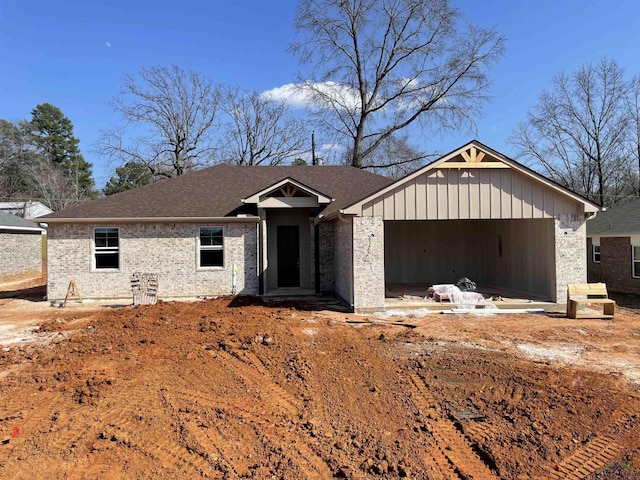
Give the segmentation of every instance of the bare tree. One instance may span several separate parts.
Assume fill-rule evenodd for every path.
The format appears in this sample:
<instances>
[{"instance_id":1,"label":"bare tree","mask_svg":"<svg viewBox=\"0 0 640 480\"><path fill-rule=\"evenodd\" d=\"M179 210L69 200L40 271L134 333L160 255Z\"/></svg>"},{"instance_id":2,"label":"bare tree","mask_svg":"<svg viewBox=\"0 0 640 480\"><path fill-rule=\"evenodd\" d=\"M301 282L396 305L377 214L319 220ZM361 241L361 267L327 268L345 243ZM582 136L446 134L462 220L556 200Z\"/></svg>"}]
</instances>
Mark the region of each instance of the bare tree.
<instances>
[{"instance_id":1,"label":"bare tree","mask_svg":"<svg viewBox=\"0 0 640 480\"><path fill-rule=\"evenodd\" d=\"M113 109L121 114L126 124L104 132L99 142L99 152L121 166L129 162L145 165L154 177L170 177L179 175L209 162L213 144L211 133L218 107L219 94L216 86L196 72L183 70L176 66L166 67L157 66L142 69L137 77L127 75L124 80L121 93L113 101Z\"/></svg>"},{"instance_id":2,"label":"bare tree","mask_svg":"<svg viewBox=\"0 0 640 480\"><path fill-rule=\"evenodd\" d=\"M44 159L28 164L25 169L28 177L27 182L29 186L30 192L55 211L60 210L69 206L84 201L76 196L76 186L72 180L64 174L64 172L54 164Z\"/></svg>"},{"instance_id":3,"label":"bare tree","mask_svg":"<svg viewBox=\"0 0 640 480\"><path fill-rule=\"evenodd\" d=\"M222 95L221 107L225 115L224 133L220 140L220 157L223 161L240 165L257 165L261 164L280 165L286 160L302 154L309 139L304 122L292 116L285 102L275 100L268 96L255 92L248 92L235 87L227 87Z\"/></svg>"},{"instance_id":4,"label":"bare tree","mask_svg":"<svg viewBox=\"0 0 640 480\"><path fill-rule=\"evenodd\" d=\"M629 182L636 197L640 197L640 76L635 76L629 83L628 92L626 97L629 119L629 125L628 146L627 150L630 160L628 171Z\"/></svg>"},{"instance_id":5,"label":"bare tree","mask_svg":"<svg viewBox=\"0 0 640 480\"><path fill-rule=\"evenodd\" d=\"M521 155L542 166L548 175L563 185L604 205L611 205L618 196L623 194L623 184L619 180L620 173L626 168L627 160L624 150L629 124L628 111L625 103L628 87L622 68L613 60L603 59L598 63L585 65L571 75L561 74L554 79L552 89L541 94L537 104L528 115L527 121L518 126L509 140L519 147Z\"/></svg>"},{"instance_id":6,"label":"bare tree","mask_svg":"<svg viewBox=\"0 0 640 480\"><path fill-rule=\"evenodd\" d=\"M423 166L426 160L435 159L439 154L425 154L421 152L415 146L411 145L407 133L387 136L380 144L369 156L365 158L365 162L362 167L373 170L377 173L391 178L398 179ZM352 157L352 151L348 148L344 153L344 164L350 164Z\"/></svg>"},{"instance_id":7,"label":"bare tree","mask_svg":"<svg viewBox=\"0 0 640 480\"><path fill-rule=\"evenodd\" d=\"M494 30L471 25L463 28L459 25L460 13L446 0L301 0L294 25L303 38L290 46L291 52L299 57L301 64L309 64L315 77L305 79L304 86L316 104L315 113L322 119L324 126L338 136L348 140L351 153L351 165L362 168L374 164L366 161L385 140L415 122L435 129L454 129L473 126L481 105L487 98L489 68L502 56L505 39Z\"/></svg>"}]
</instances>

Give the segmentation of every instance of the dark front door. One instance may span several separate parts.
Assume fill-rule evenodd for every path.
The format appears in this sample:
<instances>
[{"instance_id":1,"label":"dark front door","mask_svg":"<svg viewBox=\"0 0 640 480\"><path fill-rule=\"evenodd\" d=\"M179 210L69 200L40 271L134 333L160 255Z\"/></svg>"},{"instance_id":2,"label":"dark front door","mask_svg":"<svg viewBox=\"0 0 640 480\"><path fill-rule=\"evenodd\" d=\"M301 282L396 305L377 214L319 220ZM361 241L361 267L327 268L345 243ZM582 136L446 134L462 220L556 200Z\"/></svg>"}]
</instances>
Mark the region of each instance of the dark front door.
<instances>
[{"instance_id":1,"label":"dark front door","mask_svg":"<svg viewBox=\"0 0 640 480\"><path fill-rule=\"evenodd\" d=\"M291 226L279 225L277 228L277 257L278 287L300 287L300 255L299 232L299 226Z\"/></svg>"}]
</instances>

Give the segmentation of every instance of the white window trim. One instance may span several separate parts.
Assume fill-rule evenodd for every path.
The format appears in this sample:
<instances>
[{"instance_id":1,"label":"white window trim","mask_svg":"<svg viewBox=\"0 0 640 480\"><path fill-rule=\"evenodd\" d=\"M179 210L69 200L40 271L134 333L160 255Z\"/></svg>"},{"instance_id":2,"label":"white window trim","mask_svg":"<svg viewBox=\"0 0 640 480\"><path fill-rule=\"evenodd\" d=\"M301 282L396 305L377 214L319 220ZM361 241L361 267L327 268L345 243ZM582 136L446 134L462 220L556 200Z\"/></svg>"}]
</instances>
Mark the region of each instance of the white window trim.
<instances>
[{"instance_id":1,"label":"white window trim","mask_svg":"<svg viewBox=\"0 0 640 480\"><path fill-rule=\"evenodd\" d=\"M92 244L91 261L91 272L120 272L122 264L121 249L121 241L120 228L112 226L102 226L98 227L94 227L92 231L91 246ZM102 229L104 228L112 228L117 230L118 236L118 247L96 247L95 242L96 229ZM118 268L97 268L96 263L96 254L101 251L106 252L116 252L118 255Z\"/></svg>"},{"instance_id":2,"label":"white window trim","mask_svg":"<svg viewBox=\"0 0 640 480\"><path fill-rule=\"evenodd\" d=\"M225 227L222 225L199 225L197 231L198 235L196 237L196 270L201 271L213 271L217 270L220 271L226 269L226 244ZM220 246L202 246L200 242L200 228L221 228L222 232L223 244ZM200 255L202 250L221 250L223 255L223 262L222 266L201 266L201 260Z\"/></svg>"},{"instance_id":3,"label":"white window trim","mask_svg":"<svg viewBox=\"0 0 640 480\"><path fill-rule=\"evenodd\" d=\"M593 263L601 263L601 254L600 245L593 244L592 247L592 259ZM598 248L598 254L599 258L600 259L596 260L596 247Z\"/></svg>"},{"instance_id":4,"label":"white window trim","mask_svg":"<svg viewBox=\"0 0 640 480\"><path fill-rule=\"evenodd\" d=\"M640 259L636 260L634 254L634 250L635 248L639 248L640 250L640 246L636 245L631 245L631 257L632 263L631 265L632 269L631 273L633 278L640 278L640 275L635 275L635 265L636 263L640 263Z\"/></svg>"}]
</instances>

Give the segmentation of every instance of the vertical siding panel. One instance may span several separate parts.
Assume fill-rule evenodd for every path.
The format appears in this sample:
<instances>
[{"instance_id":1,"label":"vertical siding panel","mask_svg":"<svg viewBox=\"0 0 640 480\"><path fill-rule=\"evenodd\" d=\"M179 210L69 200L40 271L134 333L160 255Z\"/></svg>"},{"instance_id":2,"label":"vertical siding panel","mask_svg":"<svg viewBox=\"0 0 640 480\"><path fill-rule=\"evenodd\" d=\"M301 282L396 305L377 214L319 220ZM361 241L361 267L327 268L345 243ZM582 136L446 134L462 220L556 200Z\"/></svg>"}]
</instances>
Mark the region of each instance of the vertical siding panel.
<instances>
[{"instance_id":1,"label":"vertical siding panel","mask_svg":"<svg viewBox=\"0 0 640 480\"><path fill-rule=\"evenodd\" d=\"M389 192L385 194L383 202L384 210L384 220L395 220L395 216L394 199L393 192Z\"/></svg>"},{"instance_id":2,"label":"vertical siding panel","mask_svg":"<svg viewBox=\"0 0 640 480\"><path fill-rule=\"evenodd\" d=\"M512 179L511 170L503 169L505 170L501 170L502 199L501 204L501 218L512 218Z\"/></svg>"},{"instance_id":3,"label":"vertical siding panel","mask_svg":"<svg viewBox=\"0 0 640 480\"><path fill-rule=\"evenodd\" d=\"M416 180L416 219L421 220L427 220L427 190L426 186L427 178L425 174L419 176Z\"/></svg>"},{"instance_id":4,"label":"vertical siding panel","mask_svg":"<svg viewBox=\"0 0 640 480\"><path fill-rule=\"evenodd\" d=\"M394 218L396 220L405 220L405 190L403 187L399 187L393 192L394 198L394 211L395 209Z\"/></svg>"},{"instance_id":5,"label":"vertical siding panel","mask_svg":"<svg viewBox=\"0 0 640 480\"><path fill-rule=\"evenodd\" d=\"M384 218L384 211L383 204L381 199L378 198L374 201L373 206L373 212L374 216L383 216Z\"/></svg>"},{"instance_id":6,"label":"vertical siding panel","mask_svg":"<svg viewBox=\"0 0 640 480\"><path fill-rule=\"evenodd\" d=\"M496 219L502 218L501 211L501 174L499 169L491 169L490 172L491 203L491 218Z\"/></svg>"},{"instance_id":7,"label":"vertical siding panel","mask_svg":"<svg viewBox=\"0 0 640 480\"><path fill-rule=\"evenodd\" d=\"M448 170L448 205L447 209L448 213L448 219L459 219L459 182L460 170Z\"/></svg>"},{"instance_id":8,"label":"vertical siding panel","mask_svg":"<svg viewBox=\"0 0 640 480\"><path fill-rule=\"evenodd\" d=\"M427 208L427 220L437 220L437 194L438 170L433 170L428 173L426 179Z\"/></svg>"},{"instance_id":9,"label":"vertical siding panel","mask_svg":"<svg viewBox=\"0 0 640 480\"><path fill-rule=\"evenodd\" d=\"M534 213L533 211L534 218L543 218L544 204L544 191L542 186L534 184L533 188L534 196Z\"/></svg>"},{"instance_id":10,"label":"vertical siding panel","mask_svg":"<svg viewBox=\"0 0 640 480\"><path fill-rule=\"evenodd\" d=\"M371 204L367 204L362 207L363 216L372 216L373 212L373 208L372 208Z\"/></svg>"},{"instance_id":11,"label":"vertical siding panel","mask_svg":"<svg viewBox=\"0 0 640 480\"><path fill-rule=\"evenodd\" d=\"M470 201L469 176L469 171L465 169L460 171L459 192L458 202L459 206L459 219L470 219Z\"/></svg>"},{"instance_id":12,"label":"vertical siding panel","mask_svg":"<svg viewBox=\"0 0 640 480\"><path fill-rule=\"evenodd\" d=\"M479 170L475 169L476 170L468 170L469 182L469 197L470 217L468 218L475 219L480 219L480 179Z\"/></svg>"},{"instance_id":13,"label":"vertical siding panel","mask_svg":"<svg viewBox=\"0 0 640 480\"><path fill-rule=\"evenodd\" d=\"M543 214L544 218L552 218L554 215L555 206L554 208L554 201L557 196L554 191L544 188L544 212Z\"/></svg>"},{"instance_id":14,"label":"vertical siding panel","mask_svg":"<svg viewBox=\"0 0 640 480\"><path fill-rule=\"evenodd\" d=\"M533 218L533 185L527 178L526 180L523 176L522 183L523 212L521 217L525 218Z\"/></svg>"},{"instance_id":15,"label":"vertical siding panel","mask_svg":"<svg viewBox=\"0 0 640 480\"><path fill-rule=\"evenodd\" d=\"M438 175L437 192L437 218L443 220L448 219L448 205L447 207L448 199L448 169L444 170L439 170L437 174Z\"/></svg>"},{"instance_id":16,"label":"vertical siding panel","mask_svg":"<svg viewBox=\"0 0 640 480\"><path fill-rule=\"evenodd\" d=\"M487 219L491 218L491 173L490 171L479 169L480 185L480 218Z\"/></svg>"},{"instance_id":17,"label":"vertical siding panel","mask_svg":"<svg viewBox=\"0 0 640 480\"><path fill-rule=\"evenodd\" d=\"M405 191L405 220L416 220L416 185L415 180L411 180L407 185Z\"/></svg>"},{"instance_id":18,"label":"vertical siding panel","mask_svg":"<svg viewBox=\"0 0 640 480\"><path fill-rule=\"evenodd\" d=\"M522 181L522 176L516 173L512 173L512 218L519 219L523 218L523 201L522 190L523 186Z\"/></svg>"}]
</instances>

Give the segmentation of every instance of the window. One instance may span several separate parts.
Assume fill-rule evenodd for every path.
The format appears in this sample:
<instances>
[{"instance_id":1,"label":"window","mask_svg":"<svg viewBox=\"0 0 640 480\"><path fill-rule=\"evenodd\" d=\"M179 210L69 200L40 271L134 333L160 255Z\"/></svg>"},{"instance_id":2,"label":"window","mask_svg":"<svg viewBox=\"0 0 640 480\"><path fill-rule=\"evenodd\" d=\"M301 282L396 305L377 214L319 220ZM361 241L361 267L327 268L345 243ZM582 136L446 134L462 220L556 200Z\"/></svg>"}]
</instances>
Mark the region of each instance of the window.
<instances>
[{"instance_id":1,"label":"window","mask_svg":"<svg viewBox=\"0 0 640 480\"><path fill-rule=\"evenodd\" d=\"M596 263L600 263L600 257L601 259L600 252L600 245L592 245L592 254L593 262Z\"/></svg>"},{"instance_id":2,"label":"window","mask_svg":"<svg viewBox=\"0 0 640 480\"><path fill-rule=\"evenodd\" d=\"M95 269L119 269L119 229L114 227L96 227L94 230L94 247Z\"/></svg>"},{"instance_id":3,"label":"window","mask_svg":"<svg viewBox=\"0 0 640 480\"><path fill-rule=\"evenodd\" d=\"M223 227L200 227L199 242L199 265L201 268L212 267L224 267L224 256Z\"/></svg>"},{"instance_id":4,"label":"window","mask_svg":"<svg viewBox=\"0 0 640 480\"><path fill-rule=\"evenodd\" d=\"M640 277L640 246L632 246L632 257L633 261L632 265L633 271L633 277L637 277L636 278Z\"/></svg>"}]
</instances>

